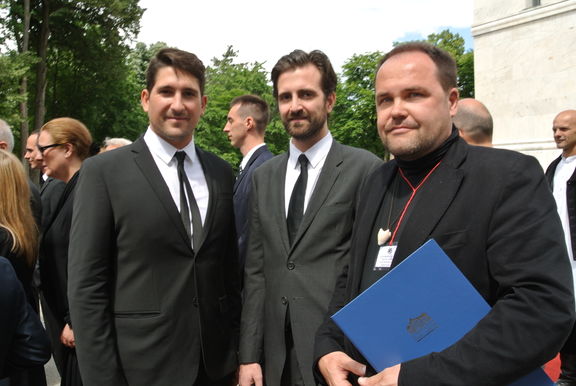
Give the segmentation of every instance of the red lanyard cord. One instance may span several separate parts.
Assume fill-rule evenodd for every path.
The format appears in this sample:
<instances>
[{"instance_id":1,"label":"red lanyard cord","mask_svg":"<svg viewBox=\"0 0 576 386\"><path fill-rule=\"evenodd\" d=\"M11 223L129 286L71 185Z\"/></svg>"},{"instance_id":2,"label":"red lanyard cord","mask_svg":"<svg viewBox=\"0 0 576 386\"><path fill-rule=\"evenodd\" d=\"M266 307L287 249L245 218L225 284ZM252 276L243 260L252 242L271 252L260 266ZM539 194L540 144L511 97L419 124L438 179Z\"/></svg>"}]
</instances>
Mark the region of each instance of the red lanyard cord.
<instances>
[{"instance_id":1,"label":"red lanyard cord","mask_svg":"<svg viewBox=\"0 0 576 386\"><path fill-rule=\"evenodd\" d=\"M407 210L411 203L417 192L441 163L440 160L427 174L419 184L417 187L414 187L410 181L406 177L400 167L399 170L401 176L411 189L412 193L408 201L404 207L402 211L397 224L391 237L389 245L393 245L393 242L399 229Z\"/></svg>"}]
</instances>

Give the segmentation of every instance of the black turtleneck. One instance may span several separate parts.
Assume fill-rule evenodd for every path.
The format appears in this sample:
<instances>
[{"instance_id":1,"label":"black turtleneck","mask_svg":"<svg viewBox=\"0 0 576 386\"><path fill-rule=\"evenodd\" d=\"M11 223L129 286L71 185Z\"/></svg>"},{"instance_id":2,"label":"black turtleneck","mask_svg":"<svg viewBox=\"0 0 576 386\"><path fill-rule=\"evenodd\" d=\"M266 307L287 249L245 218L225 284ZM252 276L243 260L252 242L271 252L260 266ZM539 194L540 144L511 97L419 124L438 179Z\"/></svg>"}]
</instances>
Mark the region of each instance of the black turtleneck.
<instances>
[{"instance_id":1,"label":"black turtleneck","mask_svg":"<svg viewBox=\"0 0 576 386\"><path fill-rule=\"evenodd\" d=\"M377 219L374 225L364 265L361 286L361 290L365 289L387 273L390 269L374 270L375 261L379 251L379 247L377 243L377 235L380 228L389 230L393 233L397 225L402 212L412 193L412 189L397 172L390 181L379 209ZM454 126L450 135L446 141L439 147L423 157L416 160L409 161L397 159L395 161L406 177L415 188L425 177L443 158L451 146L459 137L458 131ZM408 221L418 200L418 194L416 194L405 215L393 241L396 244L404 226Z\"/></svg>"}]
</instances>

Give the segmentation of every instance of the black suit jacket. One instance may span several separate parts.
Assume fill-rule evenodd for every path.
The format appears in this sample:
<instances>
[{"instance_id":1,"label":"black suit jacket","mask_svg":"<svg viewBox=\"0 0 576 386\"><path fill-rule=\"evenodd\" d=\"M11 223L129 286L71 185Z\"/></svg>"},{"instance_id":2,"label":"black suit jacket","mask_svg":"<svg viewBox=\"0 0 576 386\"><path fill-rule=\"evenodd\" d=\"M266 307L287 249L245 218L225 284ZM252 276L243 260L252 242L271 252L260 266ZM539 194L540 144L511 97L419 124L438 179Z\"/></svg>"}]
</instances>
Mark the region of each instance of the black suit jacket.
<instances>
[{"instance_id":1,"label":"black suit jacket","mask_svg":"<svg viewBox=\"0 0 576 386\"><path fill-rule=\"evenodd\" d=\"M25 369L41 366L50 359L50 344L38 316L32 309L27 301L23 288L12 267L10 262L4 258L0 257L0 375L0 379Z\"/></svg>"},{"instance_id":2,"label":"black suit jacket","mask_svg":"<svg viewBox=\"0 0 576 386\"><path fill-rule=\"evenodd\" d=\"M234 175L229 165L214 155L196 148L204 171L209 191L209 205L203 231L203 240L195 254L177 208L144 140L140 138L131 145L92 158L84 162L75 201L70 248L69 275L69 300L79 363L84 385L191 385L196 377L199 365L203 362L208 377L218 379L234 371L237 365L236 355L239 323L240 301L237 261L237 249L232 202Z\"/></svg>"},{"instance_id":3,"label":"black suit jacket","mask_svg":"<svg viewBox=\"0 0 576 386\"><path fill-rule=\"evenodd\" d=\"M52 213L55 209L59 201L61 195L66 185L63 181L49 177L42 185L40 189L40 193L42 205L42 228L46 227L46 224L51 218Z\"/></svg>"},{"instance_id":4,"label":"black suit jacket","mask_svg":"<svg viewBox=\"0 0 576 386\"><path fill-rule=\"evenodd\" d=\"M242 172L238 177L234 185L234 207L236 231L238 238L240 270L242 274L245 260L249 228L248 225L248 214L250 195L251 190L252 176L255 170L266 161L270 159L274 156L269 150L265 144L257 149L252 155Z\"/></svg>"},{"instance_id":5,"label":"black suit jacket","mask_svg":"<svg viewBox=\"0 0 576 386\"><path fill-rule=\"evenodd\" d=\"M571 240L571 247L573 252L576 252L576 170L568 180L566 188L566 200L568 215ZM575 325L570 336L562 350L564 352L570 354L576 353L576 327ZM546 177L551 188L553 191L553 185L555 172L558 165L561 160L561 155L550 164L546 171Z\"/></svg>"},{"instance_id":6,"label":"black suit jacket","mask_svg":"<svg viewBox=\"0 0 576 386\"><path fill-rule=\"evenodd\" d=\"M392 265L396 265L430 238L435 239L474 286L493 308L471 331L455 344L439 353L433 353L402 364L399 385L504 385L524 375L554 357L568 335L574 320L573 289L560 223L554 207L554 201L540 167L535 159L514 152L470 146L459 138L451 147L440 165L417 194L411 212L399 237L397 250ZM367 245L376 240L374 229L379 207L388 186L398 169L395 161L391 161L376 171L361 195L358 214L353 235L350 266L339 278L329 311L329 316L359 294ZM367 363L336 326L328 318L316 335L315 360L332 351L345 351L358 360Z\"/></svg>"}]
</instances>

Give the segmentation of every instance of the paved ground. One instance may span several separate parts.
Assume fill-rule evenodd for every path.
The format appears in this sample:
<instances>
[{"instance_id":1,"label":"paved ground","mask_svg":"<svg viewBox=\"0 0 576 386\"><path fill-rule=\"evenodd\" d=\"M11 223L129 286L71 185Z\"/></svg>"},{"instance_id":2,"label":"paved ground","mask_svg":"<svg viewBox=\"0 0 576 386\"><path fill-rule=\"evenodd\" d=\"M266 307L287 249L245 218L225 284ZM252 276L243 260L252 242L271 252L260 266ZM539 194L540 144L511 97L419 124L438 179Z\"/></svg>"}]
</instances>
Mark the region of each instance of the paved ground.
<instances>
[{"instance_id":1,"label":"paved ground","mask_svg":"<svg viewBox=\"0 0 576 386\"><path fill-rule=\"evenodd\" d=\"M47 385L50 386L59 386L60 384L60 378L54 362L52 358L45 366L45 369L47 381Z\"/></svg>"}]
</instances>

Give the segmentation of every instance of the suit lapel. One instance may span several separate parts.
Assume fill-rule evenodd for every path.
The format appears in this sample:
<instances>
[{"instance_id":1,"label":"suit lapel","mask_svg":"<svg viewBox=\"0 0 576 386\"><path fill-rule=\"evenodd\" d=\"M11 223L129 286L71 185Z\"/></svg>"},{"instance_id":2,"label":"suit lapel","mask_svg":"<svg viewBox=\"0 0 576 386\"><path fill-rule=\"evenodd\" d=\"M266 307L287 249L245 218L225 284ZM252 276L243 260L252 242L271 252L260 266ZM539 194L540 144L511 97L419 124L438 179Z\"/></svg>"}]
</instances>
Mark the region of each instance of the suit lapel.
<instances>
[{"instance_id":1,"label":"suit lapel","mask_svg":"<svg viewBox=\"0 0 576 386\"><path fill-rule=\"evenodd\" d=\"M219 186L215 178L218 172L214 170L214 165L209 160L201 149L196 146L196 152L201 164L204 174L206 180L209 193L209 198L208 207L205 220L203 227L202 236L200 244L196 249L196 252L198 252L205 240L214 220L214 213L218 195L220 193L218 189Z\"/></svg>"},{"instance_id":2,"label":"suit lapel","mask_svg":"<svg viewBox=\"0 0 576 386\"><path fill-rule=\"evenodd\" d=\"M334 140L331 147L313 192L309 200L308 205L292 246L292 251L307 230L316 216L319 210L324 204L341 171L341 165L343 161L342 152L342 146Z\"/></svg>"},{"instance_id":3,"label":"suit lapel","mask_svg":"<svg viewBox=\"0 0 576 386\"><path fill-rule=\"evenodd\" d=\"M466 156L468 145L458 140L447 153L441 163L415 197L415 205L412 211L412 215L408 218L398 241L398 248L391 266L394 267L426 241L452 202L462 182L465 173L458 168Z\"/></svg>"},{"instance_id":4,"label":"suit lapel","mask_svg":"<svg viewBox=\"0 0 576 386\"><path fill-rule=\"evenodd\" d=\"M268 148L264 145L257 149L252 155L248 161L242 173L239 175L234 184L234 193L235 193L237 189L246 176L248 171L252 165L257 159L260 155L263 152Z\"/></svg>"},{"instance_id":5,"label":"suit lapel","mask_svg":"<svg viewBox=\"0 0 576 386\"><path fill-rule=\"evenodd\" d=\"M184 227L181 217L166 183L159 170L151 154L142 137L140 137L132 146L132 151L134 154L134 161L149 184L157 196L159 202L164 208L175 227L187 245L192 249L191 243Z\"/></svg>"},{"instance_id":6,"label":"suit lapel","mask_svg":"<svg viewBox=\"0 0 576 386\"><path fill-rule=\"evenodd\" d=\"M356 216L354 238L353 242L355 246L353 252L353 256L357 259L354 264L349 265L355 269L350 274L352 279L351 288L357 291L359 290L365 259L370 242L376 242L376 240L370 240L373 234L374 225L378 217L379 211L391 180L395 176L397 169L396 161L389 161L386 165L371 175L371 180L367 181L366 194L361 194L360 201L359 211Z\"/></svg>"},{"instance_id":7,"label":"suit lapel","mask_svg":"<svg viewBox=\"0 0 576 386\"><path fill-rule=\"evenodd\" d=\"M270 178L270 192L269 196L271 212L274 217L274 222L278 224L281 241L287 255L290 250L290 244L288 236L288 231L286 222L285 203L285 184L287 165L289 154L284 152L280 157L278 169L270 171L274 174Z\"/></svg>"}]
</instances>

